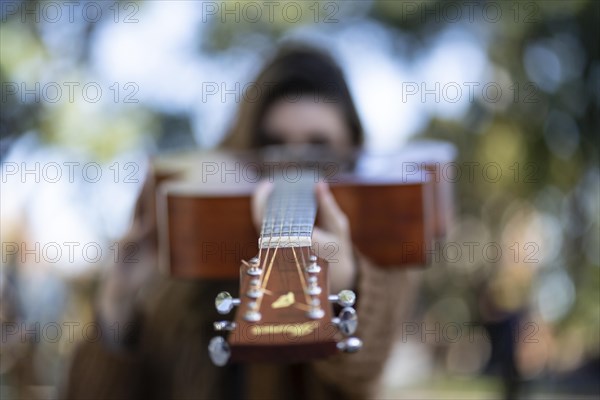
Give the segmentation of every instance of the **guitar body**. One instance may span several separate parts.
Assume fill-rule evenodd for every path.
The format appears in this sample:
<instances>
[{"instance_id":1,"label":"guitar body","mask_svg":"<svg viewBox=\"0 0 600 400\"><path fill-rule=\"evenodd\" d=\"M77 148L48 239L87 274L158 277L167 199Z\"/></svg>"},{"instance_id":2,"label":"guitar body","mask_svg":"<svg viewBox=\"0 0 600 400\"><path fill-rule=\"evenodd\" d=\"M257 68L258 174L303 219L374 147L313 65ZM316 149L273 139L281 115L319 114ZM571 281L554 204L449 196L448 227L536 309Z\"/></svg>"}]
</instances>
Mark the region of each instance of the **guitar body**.
<instances>
[{"instance_id":1,"label":"guitar body","mask_svg":"<svg viewBox=\"0 0 600 400\"><path fill-rule=\"evenodd\" d=\"M185 278L218 279L239 277L239 260L252 258L258 252L258 235L251 219L250 198L258 181L257 162L247 154L204 152L194 152L163 157L155 163L157 180L162 182L157 192L161 266L171 276ZM424 266L428 263L429 246L435 238L443 235L449 223L452 207L452 195L449 182L441 178L441 170L453 160L454 150L446 144L430 142L423 144L414 144L397 153L380 155L358 154L354 163L354 170L344 171L334 168L324 174L339 205L349 219L353 242L358 250L382 268L393 267ZM327 161L321 164L327 169ZM291 179L296 176L290 171Z\"/></svg>"}]
</instances>

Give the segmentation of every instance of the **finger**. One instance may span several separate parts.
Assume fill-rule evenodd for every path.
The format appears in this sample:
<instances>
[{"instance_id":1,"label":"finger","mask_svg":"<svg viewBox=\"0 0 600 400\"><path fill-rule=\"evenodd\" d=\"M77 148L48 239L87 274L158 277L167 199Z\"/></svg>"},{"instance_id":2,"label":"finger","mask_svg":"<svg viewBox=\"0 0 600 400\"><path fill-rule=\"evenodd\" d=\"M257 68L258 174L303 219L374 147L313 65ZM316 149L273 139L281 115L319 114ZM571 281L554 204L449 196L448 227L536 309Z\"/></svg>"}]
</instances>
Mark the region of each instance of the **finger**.
<instances>
[{"instance_id":1,"label":"finger","mask_svg":"<svg viewBox=\"0 0 600 400\"><path fill-rule=\"evenodd\" d=\"M267 201L270 194L272 192L273 186L272 182L266 181L266 180L259 183L252 197L251 203L252 217L253 222L257 230L260 231L261 228Z\"/></svg>"},{"instance_id":2,"label":"finger","mask_svg":"<svg viewBox=\"0 0 600 400\"><path fill-rule=\"evenodd\" d=\"M349 234L349 224L346 216L337 203L327 184L323 182L319 182L316 189L317 198L319 213L321 217L322 225L324 229L342 236L345 236Z\"/></svg>"},{"instance_id":3,"label":"finger","mask_svg":"<svg viewBox=\"0 0 600 400\"><path fill-rule=\"evenodd\" d=\"M339 246L338 242L339 240L336 236L319 228L315 227L312 233L312 244L313 248L318 256L327 260L328 262L332 252L331 249Z\"/></svg>"},{"instance_id":4,"label":"finger","mask_svg":"<svg viewBox=\"0 0 600 400\"><path fill-rule=\"evenodd\" d=\"M314 246L320 246L332 241L336 241L336 236L333 234L329 232L323 230L317 227L313 227L312 238L312 242Z\"/></svg>"},{"instance_id":5,"label":"finger","mask_svg":"<svg viewBox=\"0 0 600 400\"><path fill-rule=\"evenodd\" d=\"M314 228L312 240L313 248L319 258L325 259L329 263L330 269L330 286L334 292L354 286L355 274L355 265L351 242L347 240L342 240L334 234L324 231L318 228Z\"/></svg>"}]
</instances>

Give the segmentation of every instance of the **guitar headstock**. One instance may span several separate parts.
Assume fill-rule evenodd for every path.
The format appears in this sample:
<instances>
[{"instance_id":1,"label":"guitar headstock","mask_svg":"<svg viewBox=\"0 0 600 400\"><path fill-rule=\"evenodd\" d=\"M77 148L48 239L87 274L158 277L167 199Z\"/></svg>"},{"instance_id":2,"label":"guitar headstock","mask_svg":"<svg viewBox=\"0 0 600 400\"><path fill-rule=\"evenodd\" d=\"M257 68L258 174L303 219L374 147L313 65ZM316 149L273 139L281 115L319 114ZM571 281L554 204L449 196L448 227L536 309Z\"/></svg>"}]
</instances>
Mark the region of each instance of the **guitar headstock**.
<instances>
[{"instance_id":1,"label":"guitar headstock","mask_svg":"<svg viewBox=\"0 0 600 400\"><path fill-rule=\"evenodd\" d=\"M240 298L236 299L226 292L219 293L214 301L219 314L227 314L236 306L234 321L218 321L214 323L215 330L226 333L227 338L220 336L213 337L209 345L209 354L215 364L221 366L229 362L276 362L296 362L326 357L341 351L354 352L361 348L362 343L359 338L352 337L357 327L356 311L352 307L355 302L355 294L347 289L337 294L329 294L328 264L313 253L309 246L261 248L258 256L248 261L243 261L240 270ZM334 317L333 304L338 304L341 309L338 316Z\"/></svg>"}]
</instances>

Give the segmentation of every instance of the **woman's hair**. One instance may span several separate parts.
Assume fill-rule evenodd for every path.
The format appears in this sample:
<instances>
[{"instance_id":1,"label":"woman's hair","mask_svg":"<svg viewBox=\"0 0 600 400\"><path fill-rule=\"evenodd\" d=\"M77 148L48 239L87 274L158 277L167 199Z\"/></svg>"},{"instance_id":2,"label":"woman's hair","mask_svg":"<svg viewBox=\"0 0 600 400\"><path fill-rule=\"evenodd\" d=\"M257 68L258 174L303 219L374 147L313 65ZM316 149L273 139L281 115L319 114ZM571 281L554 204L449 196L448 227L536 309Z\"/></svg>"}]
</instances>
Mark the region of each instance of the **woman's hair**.
<instances>
[{"instance_id":1,"label":"woman's hair","mask_svg":"<svg viewBox=\"0 0 600 400\"><path fill-rule=\"evenodd\" d=\"M284 99L291 101L299 100L301 96L312 96L322 102L335 103L339 105L351 136L351 143L355 146L361 146L363 139L363 133L361 124L341 69L329 55L319 50L305 45L294 44L282 47L275 56L264 68L242 98L236 119L232 127L222 143L223 147L234 149L250 149L262 147L270 143L270 139L266 135L261 128L262 120L269 107L279 100Z\"/></svg>"}]
</instances>

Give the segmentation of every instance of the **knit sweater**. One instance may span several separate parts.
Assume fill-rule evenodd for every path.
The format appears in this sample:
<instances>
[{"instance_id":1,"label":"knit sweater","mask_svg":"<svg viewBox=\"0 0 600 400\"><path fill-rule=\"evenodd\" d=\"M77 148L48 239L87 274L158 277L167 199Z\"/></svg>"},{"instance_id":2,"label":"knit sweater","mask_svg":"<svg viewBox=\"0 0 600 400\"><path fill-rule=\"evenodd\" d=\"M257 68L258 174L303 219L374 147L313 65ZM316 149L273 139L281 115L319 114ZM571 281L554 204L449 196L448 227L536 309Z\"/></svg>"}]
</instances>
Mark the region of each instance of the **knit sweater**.
<instances>
[{"instance_id":1,"label":"knit sweater","mask_svg":"<svg viewBox=\"0 0 600 400\"><path fill-rule=\"evenodd\" d=\"M402 321L408 318L418 288L419 272L398 268L382 269L375 266L362 255L358 255L357 302L359 325L356 336L362 339L363 347L359 352L350 354L340 353L327 359L299 364L238 364L216 367L210 361L207 348L209 340L215 335L211 323L221 318L214 309L214 296L221 290L236 292L237 281L186 281L164 278L153 291L152 299L140 316L136 344L126 349L114 349L100 341L81 343L74 353L62 397L72 399L224 399L228 398L269 399L359 399L375 397L379 379Z\"/></svg>"}]
</instances>

